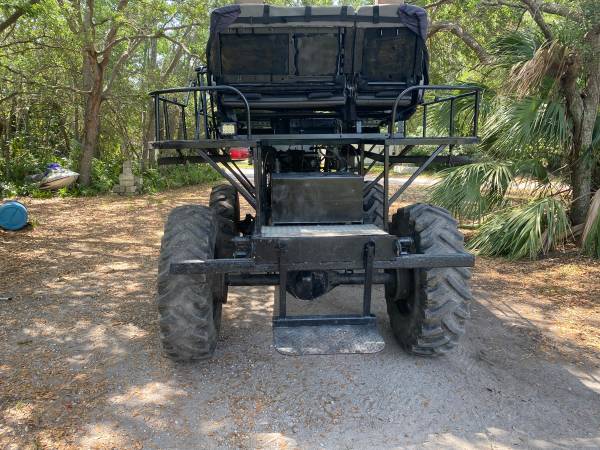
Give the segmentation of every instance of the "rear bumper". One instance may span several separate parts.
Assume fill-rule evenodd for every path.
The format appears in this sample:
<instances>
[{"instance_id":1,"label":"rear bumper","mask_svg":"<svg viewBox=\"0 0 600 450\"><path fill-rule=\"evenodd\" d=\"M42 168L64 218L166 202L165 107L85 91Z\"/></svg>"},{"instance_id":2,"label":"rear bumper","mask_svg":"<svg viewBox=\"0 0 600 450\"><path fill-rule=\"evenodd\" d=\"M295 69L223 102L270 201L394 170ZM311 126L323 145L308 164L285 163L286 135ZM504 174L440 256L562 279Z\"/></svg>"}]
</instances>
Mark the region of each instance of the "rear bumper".
<instances>
[{"instance_id":1,"label":"rear bumper","mask_svg":"<svg viewBox=\"0 0 600 450\"><path fill-rule=\"evenodd\" d=\"M406 253L407 247L413 240L392 235L372 224L352 224L348 225L291 225L265 226L261 228L261 233L250 237L234 239L237 257L225 259L191 260L172 263L169 270L174 274L223 274L250 275L283 273L293 271L343 271L346 277L347 271L362 270L366 268L367 254L369 254L369 266L375 271L374 275L385 269L411 269L445 267L469 267L474 265L474 257L466 252L432 255ZM339 284L347 284L345 280Z\"/></svg>"},{"instance_id":2,"label":"rear bumper","mask_svg":"<svg viewBox=\"0 0 600 450\"><path fill-rule=\"evenodd\" d=\"M264 262L258 262L253 258L234 258L232 259L188 260L170 264L170 271L174 274L224 274L229 273L252 274L279 272L279 263L275 261L270 263ZM454 267L473 267L475 259L470 253L458 253L460 254L435 255L412 254L399 256L389 260L375 260L372 267L377 270L394 269L408 269ZM332 261L316 262L286 262L287 271L312 270L358 270L364 268L364 263L360 261Z\"/></svg>"}]
</instances>

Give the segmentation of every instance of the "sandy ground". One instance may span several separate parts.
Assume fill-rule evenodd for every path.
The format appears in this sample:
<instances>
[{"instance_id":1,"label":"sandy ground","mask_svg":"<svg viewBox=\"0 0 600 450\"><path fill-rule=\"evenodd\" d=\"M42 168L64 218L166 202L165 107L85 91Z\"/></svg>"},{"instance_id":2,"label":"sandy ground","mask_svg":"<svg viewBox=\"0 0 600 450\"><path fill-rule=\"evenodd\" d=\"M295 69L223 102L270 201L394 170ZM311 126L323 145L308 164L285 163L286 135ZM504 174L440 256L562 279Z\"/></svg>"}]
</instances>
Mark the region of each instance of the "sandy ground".
<instances>
[{"instance_id":1,"label":"sandy ground","mask_svg":"<svg viewBox=\"0 0 600 450\"><path fill-rule=\"evenodd\" d=\"M215 358L208 363L176 365L162 356L157 337L157 316L154 299L156 263L164 219L173 205L206 201L207 188L187 188L158 195L126 198L27 200L36 227L17 233L0 233L0 297L13 297L0 302L0 448L467 448L587 448L600 447L600 265L572 252L533 263L479 258L473 280L476 299L468 334L462 345L453 355L434 360L405 355L394 341L387 321L381 288L374 293L374 308L387 347L379 354L300 357L286 357L275 352L271 343L272 288L234 288L224 309L223 328ZM360 304L361 288L338 288L310 308L349 311ZM409 203L419 198L419 185L404 198Z\"/></svg>"}]
</instances>

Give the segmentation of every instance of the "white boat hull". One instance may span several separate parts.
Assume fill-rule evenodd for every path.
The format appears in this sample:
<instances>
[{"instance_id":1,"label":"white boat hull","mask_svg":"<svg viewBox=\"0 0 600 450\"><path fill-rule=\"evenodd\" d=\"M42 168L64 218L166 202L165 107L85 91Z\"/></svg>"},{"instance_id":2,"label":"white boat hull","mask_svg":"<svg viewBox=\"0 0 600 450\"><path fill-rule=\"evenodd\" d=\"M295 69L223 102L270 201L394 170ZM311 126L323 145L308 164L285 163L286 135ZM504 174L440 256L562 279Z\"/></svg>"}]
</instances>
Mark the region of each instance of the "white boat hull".
<instances>
[{"instance_id":1,"label":"white boat hull","mask_svg":"<svg viewBox=\"0 0 600 450\"><path fill-rule=\"evenodd\" d=\"M49 190L56 190L70 185L76 181L79 175L80 174L74 173L69 174L61 174L58 176L48 178L50 179L43 180L40 184L40 189Z\"/></svg>"}]
</instances>

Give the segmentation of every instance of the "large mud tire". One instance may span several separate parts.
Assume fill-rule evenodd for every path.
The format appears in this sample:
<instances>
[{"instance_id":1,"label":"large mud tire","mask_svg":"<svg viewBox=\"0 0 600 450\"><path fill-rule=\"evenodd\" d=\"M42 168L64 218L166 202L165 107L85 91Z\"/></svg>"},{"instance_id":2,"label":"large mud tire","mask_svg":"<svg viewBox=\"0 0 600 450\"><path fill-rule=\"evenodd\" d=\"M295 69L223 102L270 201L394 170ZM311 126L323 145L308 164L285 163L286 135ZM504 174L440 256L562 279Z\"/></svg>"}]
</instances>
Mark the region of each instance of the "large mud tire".
<instances>
[{"instance_id":1,"label":"large mud tire","mask_svg":"<svg viewBox=\"0 0 600 450\"><path fill-rule=\"evenodd\" d=\"M212 188L209 200L209 206L215 213L217 218L218 224L215 252L215 258L232 258L235 250L233 239L239 235L238 229L240 214L239 195L236 189L231 185L227 183L216 185ZM228 287L225 283L225 275L218 275L216 278L216 288L214 293L216 300L222 303L227 303Z\"/></svg>"},{"instance_id":2,"label":"large mud tire","mask_svg":"<svg viewBox=\"0 0 600 450\"><path fill-rule=\"evenodd\" d=\"M161 246L158 280L158 307L160 319L160 337L166 354L171 358L178 361L199 360L209 358L215 351L221 316L221 302L216 299L214 293L219 281L213 277L193 275L174 275L169 272L171 262L193 259L205 260L214 258L218 221L213 209L198 205L187 205L173 209L167 220Z\"/></svg>"},{"instance_id":3,"label":"large mud tire","mask_svg":"<svg viewBox=\"0 0 600 450\"><path fill-rule=\"evenodd\" d=\"M216 258L229 258L233 257L234 248L233 239L238 235L237 230L240 216L239 195L235 188L229 184L219 184L212 188L209 201L209 207L215 211L219 224L218 229L216 251Z\"/></svg>"},{"instance_id":4,"label":"large mud tire","mask_svg":"<svg viewBox=\"0 0 600 450\"><path fill-rule=\"evenodd\" d=\"M379 184L375 184L367 193L363 195L363 217L364 223L376 224L378 227L383 228L383 208L384 192L383 187ZM364 183L364 189L372 182L366 180Z\"/></svg>"},{"instance_id":5,"label":"large mud tire","mask_svg":"<svg viewBox=\"0 0 600 450\"><path fill-rule=\"evenodd\" d=\"M470 316L470 306L472 298L470 288L470 268L452 268L395 271L397 283L386 284L386 301L392 329L398 341L406 351L414 354L432 356L440 355L455 347L465 331L465 323ZM413 252L424 254L454 254L464 251L464 238L458 229L456 220L444 209L426 204L416 204L399 210L392 218L390 232L397 235L413 237L414 245Z\"/></svg>"}]
</instances>

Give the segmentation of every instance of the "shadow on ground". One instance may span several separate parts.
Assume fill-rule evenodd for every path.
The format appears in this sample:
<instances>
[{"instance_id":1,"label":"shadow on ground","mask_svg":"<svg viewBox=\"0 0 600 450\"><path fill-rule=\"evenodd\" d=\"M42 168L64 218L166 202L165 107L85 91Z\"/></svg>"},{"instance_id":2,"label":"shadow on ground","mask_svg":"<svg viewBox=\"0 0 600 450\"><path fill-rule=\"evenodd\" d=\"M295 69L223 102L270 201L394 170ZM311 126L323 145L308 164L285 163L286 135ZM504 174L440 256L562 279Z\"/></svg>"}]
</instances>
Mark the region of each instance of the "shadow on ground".
<instances>
[{"instance_id":1,"label":"shadow on ground","mask_svg":"<svg viewBox=\"0 0 600 450\"><path fill-rule=\"evenodd\" d=\"M461 348L450 356L434 360L407 356L394 341L386 318L382 289L376 288L373 305L387 346L380 354L301 357L285 357L273 351L271 325L273 288L234 288L224 311L223 328L215 358L205 363L176 365L163 357L158 341L154 293L156 263L164 219L172 205L206 201L207 192L189 188L165 194L127 199L114 198L35 201L29 207L39 223L33 230L15 234L0 234L0 294L14 297L0 304L0 447L162 448L167 447L307 448L476 447L599 447L600 443L600 357L586 342L564 341L544 324L554 314L560 314L560 306L541 304L538 298L543 281L519 291L516 305L514 285L488 276L495 270L504 270L493 260L483 260L474 277L476 298L470 330ZM338 288L308 308L313 312L331 310L348 312L361 304L361 287ZM586 355L576 364L556 348L566 346L574 354ZM303 303L293 300L291 310L305 310ZM555 270L541 264L540 271Z\"/></svg>"}]
</instances>

